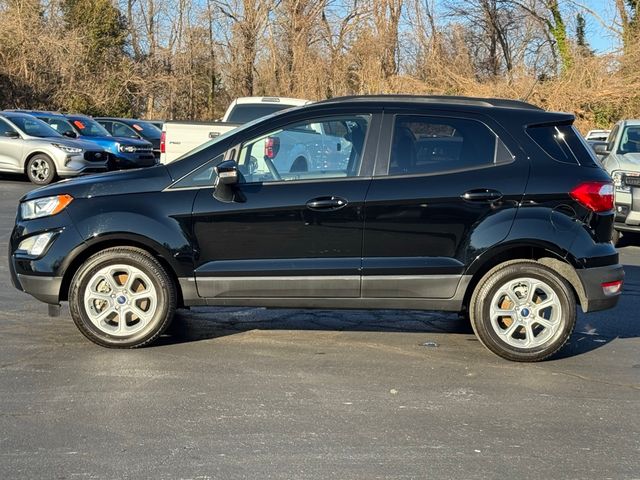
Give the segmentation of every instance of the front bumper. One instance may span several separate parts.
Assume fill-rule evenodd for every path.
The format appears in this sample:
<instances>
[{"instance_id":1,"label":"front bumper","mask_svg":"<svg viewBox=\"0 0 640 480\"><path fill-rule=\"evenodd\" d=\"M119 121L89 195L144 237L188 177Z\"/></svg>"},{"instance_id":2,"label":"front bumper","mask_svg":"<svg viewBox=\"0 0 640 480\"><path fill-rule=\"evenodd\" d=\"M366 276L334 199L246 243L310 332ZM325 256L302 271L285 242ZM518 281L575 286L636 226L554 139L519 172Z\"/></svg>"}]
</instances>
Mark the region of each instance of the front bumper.
<instances>
[{"instance_id":1,"label":"front bumper","mask_svg":"<svg viewBox=\"0 0 640 480\"><path fill-rule=\"evenodd\" d=\"M640 232L640 187L631 186L629 192L615 191L615 229L621 231L636 232Z\"/></svg>"},{"instance_id":2,"label":"front bumper","mask_svg":"<svg viewBox=\"0 0 640 480\"><path fill-rule=\"evenodd\" d=\"M57 174L63 178L73 177L85 174L104 172L108 170L108 163L105 153L102 160L97 160L94 156L96 152L86 152L82 154L69 154L56 159L56 166Z\"/></svg>"},{"instance_id":3,"label":"front bumper","mask_svg":"<svg viewBox=\"0 0 640 480\"><path fill-rule=\"evenodd\" d=\"M51 277L16 274L16 279L12 281L15 287L31 295L35 298L45 303L55 305L59 303L59 296L62 283L64 277Z\"/></svg>"},{"instance_id":4,"label":"front bumper","mask_svg":"<svg viewBox=\"0 0 640 480\"><path fill-rule=\"evenodd\" d=\"M58 304L61 297L66 296L66 292L61 294L61 289L65 272L72 257L70 253L82 248L84 242L65 210L56 215L27 221L18 220L13 230L9 244L8 261L13 285L18 289L31 295L37 299L50 304ZM55 233L41 256L33 257L18 249L21 242L30 236L51 231Z\"/></svg>"},{"instance_id":5,"label":"front bumper","mask_svg":"<svg viewBox=\"0 0 640 480\"><path fill-rule=\"evenodd\" d=\"M144 153L137 153L127 154L129 153L110 154L109 165L109 170L127 169L149 167L156 165L158 162L153 152L149 151Z\"/></svg>"},{"instance_id":6,"label":"front bumper","mask_svg":"<svg viewBox=\"0 0 640 480\"><path fill-rule=\"evenodd\" d=\"M584 312L591 312L613 308L618 302L622 289L614 295L606 295L601 284L606 283L624 280L625 273L622 265L618 264L605 266L581 269L577 269L576 271L583 288L582 308Z\"/></svg>"}]
</instances>

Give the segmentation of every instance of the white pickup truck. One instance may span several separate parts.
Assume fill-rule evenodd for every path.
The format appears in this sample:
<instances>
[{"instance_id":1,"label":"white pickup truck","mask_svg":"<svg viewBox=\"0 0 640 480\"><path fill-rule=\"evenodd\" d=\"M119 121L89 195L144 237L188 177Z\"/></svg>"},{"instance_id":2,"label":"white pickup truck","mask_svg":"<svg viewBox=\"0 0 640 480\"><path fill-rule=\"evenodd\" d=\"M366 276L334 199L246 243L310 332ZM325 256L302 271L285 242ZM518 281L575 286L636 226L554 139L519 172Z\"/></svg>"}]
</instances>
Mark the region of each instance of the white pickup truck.
<instances>
[{"instance_id":1,"label":"white pickup truck","mask_svg":"<svg viewBox=\"0 0 640 480\"><path fill-rule=\"evenodd\" d=\"M164 164L169 163L175 160L206 142L224 133L252 120L286 109L311 103L309 100L280 97L242 97L232 101L220 122L213 122L170 121L163 124L160 148L161 152L160 162Z\"/></svg>"}]
</instances>

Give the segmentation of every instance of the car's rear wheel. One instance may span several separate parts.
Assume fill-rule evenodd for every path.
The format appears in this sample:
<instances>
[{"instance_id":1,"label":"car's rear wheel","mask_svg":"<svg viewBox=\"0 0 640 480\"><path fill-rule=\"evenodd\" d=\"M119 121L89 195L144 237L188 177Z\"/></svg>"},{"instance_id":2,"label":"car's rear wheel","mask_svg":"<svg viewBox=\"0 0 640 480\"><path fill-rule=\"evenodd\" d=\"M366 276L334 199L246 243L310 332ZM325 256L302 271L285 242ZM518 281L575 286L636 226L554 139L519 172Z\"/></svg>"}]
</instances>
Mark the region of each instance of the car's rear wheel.
<instances>
[{"instance_id":1,"label":"car's rear wheel","mask_svg":"<svg viewBox=\"0 0 640 480\"><path fill-rule=\"evenodd\" d=\"M557 352L566 342L574 329L576 320L576 300L571 288L565 279L549 268L534 261L522 260L499 265L487 273L479 282L472 296L469 309L471 324L479 340L491 351L508 360L533 362L545 359Z\"/></svg>"},{"instance_id":2,"label":"car's rear wheel","mask_svg":"<svg viewBox=\"0 0 640 480\"><path fill-rule=\"evenodd\" d=\"M622 236L621 232L615 229L612 232L612 242L614 246L618 246L622 237Z\"/></svg>"},{"instance_id":3,"label":"car's rear wheel","mask_svg":"<svg viewBox=\"0 0 640 480\"><path fill-rule=\"evenodd\" d=\"M296 158L292 165L289 172L294 173L307 172L308 170L308 165L307 161L304 157L300 156L301 157Z\"/></svg>"},{"instance_id":4,"label":"car's rear wheel","mask_svg":"<svg viewBox=\"0 0 640 480\"><path fill-rule=\"evenodd\" d=\"M131 348L143 346L152 342L170 325L176 306L176 294L174 282L158 261L144 250L128 247L117 247L105 250L90 257L77 271L72 281L69 296L70 311L75 324L88 339L99 345L114 348Z\"/></svg>"},{"instance_id":5,"label":"car's rear wheel","mask_svg":"<svg viewBox=\"0 0 640 480\"><path fill-rule=\"evenodd\" d=\"M56 178L56 170L55 165L51 158L44 154L37 154L30 158L26 168L26 172L29 179L32 183L39 185L45 185L50 183Z\"/></svg>"}]
</instances>

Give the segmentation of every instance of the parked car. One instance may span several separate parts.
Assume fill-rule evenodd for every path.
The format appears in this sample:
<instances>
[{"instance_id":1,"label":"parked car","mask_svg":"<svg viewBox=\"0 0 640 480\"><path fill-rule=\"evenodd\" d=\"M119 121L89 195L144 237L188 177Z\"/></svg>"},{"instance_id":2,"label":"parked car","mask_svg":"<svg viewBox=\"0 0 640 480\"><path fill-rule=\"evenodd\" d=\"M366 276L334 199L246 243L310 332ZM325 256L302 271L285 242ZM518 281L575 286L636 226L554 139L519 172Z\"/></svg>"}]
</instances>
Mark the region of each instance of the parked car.
<instances>
[{"instance_id":1,"label":"parked car","mask_svg":"<svg viewBox=\"0 0 640 480\"><path fill-rule=\"evenodd\" d=\"M77 176L82 174L99 172L107 170L107 156L103 149L92 143L65 138L43 122L30 115L12 112L0 112L0 171L26 174L31 182L40 185L49 184L58 177L63 178Z\"/></svg>"},{"instance_id":2,"label":"parked car","mask_svg":"<svg viewBox=\"0 0 640 480\"><path fill-rule=\"evenodd\" d=\"M95 120L106 129L109 133L115 137L121 137L145 140L152 144L154 155L158 161L160 157L160 141L162 131L155 124L143 120L109 117L96 117Z\"/></svg>"},{"instance_id":3,"label":"parked car","mask_svg":"<svg viewBox=\"0 0 640 480\"><path fill-rule=\"evenodd\" d=\"M640 120L623 120L616 124L608 138L607 144L596 146L596 153L603 157L602 164L612 177L615 189L615 210L616 214L615 221L614 241L617 242L621 236L620 232L640 232L640 171Z\"/></svg>"},{"instance_id":4,"label":"parked car","mask_svg":"<svg viewBox=\"0 0 640 480\"><path fill-rule=\"evenodd\" d=\"M242 97L235 100L230 104L220 122L207 122L175 121L165 122L160 144L161 154L161 163L169 163L210 140L229 131L234 129L243 124L254 120L292 107L305 105L311 103L309 100L279 97Z\"/></svg>"},{"instance_id":5,"label":"parked car","mask_svg":"<svg viewBox=\"0 0 640 480\"><path fill-rule=\"evenodd\" d=\"M161 131L162 131L165 121L163 120L147 120L147 122L152 124L153 125Z\"/></svg>"},{"instance_id":6,"label":"parked car","mask_svg":"<svg viewBox=\"0 0 640 480\"><path fill-rule=\"evenodd\" d=\"M606 141L611 131L612 130L597 129L593 129L595 130L590 130L585 137L586 140L591 141L589 140L596 141Z\"/></svg>"},{"instance_id":7,"label":"parked car","mask_svg":"<svg viewBox=\"0 0 640 480\"><path fill-rule=\"evenodd\" d=\"M70 138L76 138L93 142L103 148L109 156L109 169L123 169L153 166L157 163L153 153L153 146L145 140L122 137L114 137L92 118L84 115L64 115L52 112L34 111L24 111L44 121L61 134Z\"/></svg>"},{"instance_id":8,"label":"parked car","mask_svg":"<svg viewBox=\"0 0 640 480\"><path fill-rule=\"evenodd\" d=\"M606 155L601 153L603 149L602 146L606 147L607 142L606 141L594 140L588 140L587 142L590 147L591 147L599 161L602 161L603 159Z\"/></svg>"},{"instance_id":9,"label":"parked car","mask_svg":"<svg viewBox=\"0 0 640 480\"><path fill-rule=\"evenodd\" d=\"M30 192L21 200L10 244L10 268L14 286L51 305L68 300L73 321L87 338L105 347L128 348L151 344L169 326L176 308L203 305L315 308L432 309L466 312L480 341L493 352L512 361L538 361L554 354L567 341L576 323L576 304L586 313L615 306L621 292L624 273L611 239L614 216L612 183L572 124L572 114L547 112L520 101L447 97L378 96L335 99L261 118L210 141L181 160L148 169L74 180ZM279 171L279 155L293 156L287 142L297 143L293 136L282 135L277 152L264 141L286 131L333 123L336 129L317 133L331 144L341 129L347 160L304 172ZM260 142L269 174L256 174L251 153Z\"/></svg>"}]
</instances>

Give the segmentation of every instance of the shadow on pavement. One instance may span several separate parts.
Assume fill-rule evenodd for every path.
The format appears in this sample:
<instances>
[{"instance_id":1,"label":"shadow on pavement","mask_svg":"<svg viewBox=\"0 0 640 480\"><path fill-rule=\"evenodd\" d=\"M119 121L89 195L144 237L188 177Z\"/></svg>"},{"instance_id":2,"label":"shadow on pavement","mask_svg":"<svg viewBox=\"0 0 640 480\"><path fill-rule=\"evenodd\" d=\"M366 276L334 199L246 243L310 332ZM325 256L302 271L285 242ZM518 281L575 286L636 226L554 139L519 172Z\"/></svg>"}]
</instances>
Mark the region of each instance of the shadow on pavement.
<instances>
[{"instance_id":1,"label":"shadow on pavement","mask_svg":"<svg viewBox=\"0 0 640 480\"><path fill-rule=\"evenodd\" d=\"M340 331L426 333L445 333L474 334L467 320L448 312L388 310L318 310L209 307L178 311L171 327L156 345L164 345L219 338L252 330L293 330Z\"/></svg>"},{"instance_id":2,"label":"shadow on pavement","mask_svg":"<svg viewBox=\"0 0 640 480\"><path fill-rule=\"evenodd\" d=\"M468 321L453 313L428 311L366 310L338 311L334 310L266 309L259 308L204 307L178 311L170 329L155 345L177 344L217 338L253 330L295 330L440 333L474 334ZM587 314L580 313L574 334L560 352L552 358L557 359L580 355L597 349L619 338L640 338L640 313L640 267L625 265L626 279L623 294L618 305L615 309Z\"/></svg>"}]
</instances>

